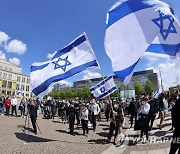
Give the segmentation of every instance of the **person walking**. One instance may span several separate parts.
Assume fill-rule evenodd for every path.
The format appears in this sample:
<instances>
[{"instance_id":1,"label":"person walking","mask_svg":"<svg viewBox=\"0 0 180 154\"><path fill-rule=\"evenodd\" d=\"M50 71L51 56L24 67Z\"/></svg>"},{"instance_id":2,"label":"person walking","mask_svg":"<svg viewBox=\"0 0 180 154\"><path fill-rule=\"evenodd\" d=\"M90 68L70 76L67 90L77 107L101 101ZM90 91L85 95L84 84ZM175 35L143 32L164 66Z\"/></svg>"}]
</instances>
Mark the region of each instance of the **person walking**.
<instances>
[{"instance_id":1,"label":"person walking","mask_svg":"<svg viewBox=\"0 0 180 154\"><path fill-rule=\"evenodd\" d=\"M149 131L151 131L153 126L154 121L158 112L159 107L158 102L156 98L152 98L152 94L149 99L148 103L150 106L149 116L149 120L150 126L149 127Z\"/></svg>"},{"instance_id":2,"label":"person walking","mask_svg":"<svg viewBox=\"0 0 180 154\"><path fill-rule=\"evenodd\" d=\"M130 128L134 127L133 126L133 124L134 118L136 123L137 117L138 107L137 103L132 96L132 101L131 101L129 106L130 118L131 124Z\"/></svg>"},{"instance_id":3,"label":"person walking","mask_svg":"<svg viewBox=\"0 0 180 154\"><path fill-rule=\"evenodd\" d=\"M107 143L108 142L109 144L113 135L114 130L115 131L114 142L113 142L115 145L115 141L118 134L119 134L120 128L122 128L123 124L124 117L123 112L122 106L121 108L120 105L118 102L116 102L112 105L110 115L111 122L110 123L110 127L108 137ZM122 136L122 129L120 133Z\"/></svg>"},{"instance_id":4,"label":"person walking","mask_svg":"<svg viewBox=\"0 0 180 154\"><path fill-rule=\"evenodd\" d=\"M83 130L83 135L86 135L87 136L89 132L88 127L88 116L89 112L87 108L83 102L82 106L81 115L81 122Z\"/></svg>"},{"instance_id":5,"label":"person walking","mask_svg":"<svg viewBox=\"0 0 180 154\"><path fill-rule=\"evenodd\" d=\"M14 113L15 111L15 115L17 118L17 100L14 95L11 100L12 109L11 114L12 117Z\"/></svg>"},{"instance_id":6,"label":"person walking","mask_svg":"<svg viewBox=\"0 0 180 154\"><path fill-rule=\"evenodd\" d=\"M92 117L93 131L97 130L96 129L96 120L97 116L99 113L100 112L100 108L98 104L97 104L95 99L92 99L92 102L90 108Z\"/></svg>"},{"instance_id":7,"label":"person walking","mask_svg":"<svg viewBox=\"0 0 180 154\"><path fill-rule=\"evenodd\" d=\"M30 104L28 105L29 115L32 123L33 129L34 134L37 134L37 129L36 125L37 115L38 105L34 103L36 102L34 100L30 100Z\"/></svg>"},{"instance_id":8,"label":"person walking","mask_svg":"<svg viewBox=\"0 0 180 154\"><path fill-rule=\"evenodd\" d=\"M74 130L75 116L75 110L74 105L72 102L67 109L68 119L69 123L69 127L70 131L69 134L74 135L76 134L74 134Z\"/></svg>"},{"instance_id":9,"label":"person walking","mask_svg":"<svg viewBox=\"0 0 180 154\"><path fill-rule=\"evenodd\" d=\"M180 137L180 124L179 120L180 114L180 97L176 100L174 110L172 118L174 129L173 135L173 139L171 145L169 154L176 154L177 151L178 153L179 154L180 154L180 141L179 143Z\"/></svg>"},{"instance_id":10,"label":"person walking","mask_svg":"<svg viewBox=\"0 0 180 154\"><path fill-rule=\"evenodd\" d=\"M5 98L5 97L3 93L0 97L0 115L3 114L4 114L4 110Z\"/></svg>"},{"instance_id":11,"label":"person walking","mask_svg":"<svg viewBox=\"0 0 180 154\"><path fill-rule=\"evenodd\" d=\"M5 106L6 112L6 116L9 116L9 112L11 104L11 100L8 95L7 98L5 100Z\"/></svg>"},{"instance_id":12,"label":"person walking","mask_svg":"<svg viewBox=\"0 0 180 154\"><path fill-rule=\"evenodd\" d=\"M146 136L146 141L144 142L147 142L149 138L149 133L148 135L149 127L149 117L148 117L150 109L150 105L146 102L149 100L145 97L143 99L142 97L141 105L140 109L139 114L140 117L143 122L141 130L141 136L140 134L141 140L142 140L144 133Z\"/></svg>"},{"instance_id":13,"label":"person walking","mask_svg":"<svg viewBox=\"0 0 180 154\"><path fill-rule=\"evenodd\" d=\"M23 98L20 103L19 108L21 116L22 117L24 118L25 114L25 99Z\"/></svg>"},{"instance_id":14,"label":"person walking","mask_svg":"<svg viewBox=\"0 0 180 154\"><path fill-rule=\"evenodd\" d=\"M162 93L161 95L160 93L159 100L159 105L160 117L160 121L159 128L161 131L162 128L162 124L165 118L167 107L168 109L168 105L167 100L164 93Z\"/></svg>"}]
</instances>

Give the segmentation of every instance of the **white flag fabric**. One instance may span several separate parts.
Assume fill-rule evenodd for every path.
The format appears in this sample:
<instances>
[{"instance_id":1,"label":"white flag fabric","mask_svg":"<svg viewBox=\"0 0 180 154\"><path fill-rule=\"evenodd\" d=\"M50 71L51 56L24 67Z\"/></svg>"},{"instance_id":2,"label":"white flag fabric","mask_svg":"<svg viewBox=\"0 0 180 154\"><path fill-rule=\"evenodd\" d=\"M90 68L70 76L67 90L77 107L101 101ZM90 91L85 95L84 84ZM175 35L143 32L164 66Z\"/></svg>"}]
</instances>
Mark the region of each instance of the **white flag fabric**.
<instances>
[{"instance_id":1,"label":"white flag fabric","mask_svg":"<svg viewBox=\"0 0 180 154\"><path fill-rule=\"evenodd\" d=\"M117 88L115 84L112 76L110 76L108 77L102 81L100 82L96 85L90 88L90 92L95 96L93 97L100 98L104 98L108 96L112 93L117 90Z\"/></svg>"},{"instance_id":2,"label":"white flag fabric","mask_svg":"<svg viewBox=\"0 0 180 154\"><path fill-rule=\"evenodd\" d=\"M158 99L159 95L163 92L161 91L163 90L159 89L153 94L153 98L154 98Z\"/></svg>"},{"instance_id":3,"label":"white flag fabric","mask_svg":"<svg viewBox=\"0 0 180 154\"><path fill-rule=\"evenodd\" d=\"M18 89L17 91L16 89L16 95L22 95L23 91L22 89Z\"/></svg>"},{"instance_id":4,"label":"white flag fabric","mask_svg":"<svg viewBox=\"0 0 180 154\"><path fill-rule=\"evenodd\" d=\"M51 60L46 62L40 63L33 63L31 67L31 72L30 77L31 81L32 91L36 96L43 96L47 94L49 88L53 83L58 81L63 80L73 75L85 70L90 67L99 67L94 54L92 50L92 48L85 33L84 33L77 38L67 46L62 49L55 54Z\"/></svg>"},{"instance_id":5,"label":"white flag fabric","mask_svg":"<svg viewBox=\"0 0 180 154\"><path fill-rule=\"evenodd\" d=\"M128 84L131 78L134 69L136 65L145 52L151 54L161 55L172 56L176 57L179 52L180 40L180 27L178 21L173 14L168 4L165 3L158 0L120 0L110 9L107 15L107 27L105 37L105 49L107 54L112 62L112 67L115 74L126 84Z\"/></svg>"}]
</instances>

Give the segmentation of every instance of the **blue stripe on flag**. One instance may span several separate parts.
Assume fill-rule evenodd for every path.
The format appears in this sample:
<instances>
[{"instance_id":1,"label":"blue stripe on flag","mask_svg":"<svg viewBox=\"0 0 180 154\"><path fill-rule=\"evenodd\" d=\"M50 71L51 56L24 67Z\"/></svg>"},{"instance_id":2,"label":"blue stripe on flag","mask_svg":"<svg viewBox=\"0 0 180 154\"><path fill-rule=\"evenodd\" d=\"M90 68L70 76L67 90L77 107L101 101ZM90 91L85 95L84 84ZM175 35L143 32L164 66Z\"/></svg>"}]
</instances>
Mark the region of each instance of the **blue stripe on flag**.
<instances>
[{"instance_id":1,"label":"blue stripe on flag","mask_svg":"<svg viewBox=\"0 0 180 154\"><path fill-rule=\"evenodd\" d=\"M107 26L107 28L117 21L134 12L142 10L148 8L153 7L153 5L149 5L144 3L143 4L144 0L129 0L125 2L124 2L112 10L108 12L109 14L109 18Z\"/></svg>"},{"instance_id":2,"label":"blue stripe on flag","mask_svg":"<svg viewBox=\"0 0 180 154\"><path fill-rule=\"evenodd\" d=\"M82 36L77 39L72 43L66 47L57 52L52 59L52 60L59 57L60 56L64 54L65 54L70 51L75 47L79 45L85 41L87 40L85 35Z\"/></svg>"},{"instance_id":3,"label":"blue stripe on flag","mask_svg":"<svg viewBox=\"0 0 180 154\"><path fill-rule=\"evenodd\" d=\"M75 67L68 71L63 74L55 76L52 77L48 79L44 82L34 89L32 90L33 92L36 96L40 94L41 93L46 90L51 83L59 81L69 77L80 72L85 70L87 68L93 66L98 66L97 62L96 61L96 60L89 62L79 66Z\"/></svg>"},{"instance_id":4,"label":"blue stripe on flag","mask_svg":"<svg viewBox=\"0 0 180 154\"><path fill-rule=\"evenodd\" d=\"M122 80L120 81L124 81L127 76L130 75L133 70L137 64L140 59L138 61L129 67L125 69L120 71L115 71L114 73Z\"/></svg>"},{"instance_id":5,"label":"blue stripe on flag","mask_svg":"<svg viewBox=\"0 0 180 154\"><path fill-rule=\"evenodd\" d=\"M105 96L111 93L117 89L117 87L114 87L112 88L103 94L98 97L99 98L107 97Z\"/></svg>"},{"instance_id":6,"label":"blue stripe on flag","mask_svg":"<svg viewBox=\"0 0 180 154\"><path fill-rule=\"evenodd\" d=\"M160 54L165 54L171 56L176 56L176 53L180 52L180 43L178 44L151 44L146 51L147 52L155 53Z\"/></svg>"},{"instance_id":7,"label":"blue stripe on flag","mask_svg":"<svg viewBox=\"0 0 180 154\"><path fill-rule=\"evenodd\" d=\"M31 66L31 72L43 69L44 68L50 64L48 63L46 64L45 64L37 66Z\"/></svg>"},{"instance_id":8,"label":"blue stripe on flag","mask_svg":"<svg viewBox=\"0 0 180 154\"><path fill-rule=\"evenodd\" d=\"M109 76L109 77L102 81L97 85L93 86L95 87L90 88L90 90L91 92L102 86L104 83L105 85L105 81L106 82L111 79L112 79L112 76Z\"/></svg>"}]
</instances>

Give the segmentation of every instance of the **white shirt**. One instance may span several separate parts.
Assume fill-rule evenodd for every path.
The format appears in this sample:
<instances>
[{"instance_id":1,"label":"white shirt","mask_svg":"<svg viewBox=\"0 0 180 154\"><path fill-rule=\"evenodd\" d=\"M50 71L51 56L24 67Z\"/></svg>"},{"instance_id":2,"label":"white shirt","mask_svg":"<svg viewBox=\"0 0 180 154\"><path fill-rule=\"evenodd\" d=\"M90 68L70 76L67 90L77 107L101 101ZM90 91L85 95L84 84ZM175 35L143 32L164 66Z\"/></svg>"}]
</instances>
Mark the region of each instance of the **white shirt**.
<instances>
[{"instance_id":1,"label":"white shirt","mask_svg":"<svg viewBox=\"0 0 180 154\"><path fill-rule=\"evenodd\" d=\"M90 106L90 110L95 114L93 115L98 115L100 111L100 108L98 104L96 103L95 103Z\"/></svg>"},{"instance_id":2,"label":"white shirt","mask_svg":"<svg viewBox=\"0 0 180 154\"><path fill-rule=\"evenodd\" d=\"M12 106L18 105L17 104L17 99L16 98L12 98L11 101Z\"/></svg>"},{"instance_id":3,"label":"white shirt","mask_svg":"<svg viewBox=\"0 0 180 154\"><path fill-rule=\"evenodd\" d=\"M150 110L150 106L147 102L146 104L142 106L139 112L139 113L146 114L146 116L149 112Z\"/></svg>"},{"instance_id":4,"label":"white shirt","mask_svg":"<svg viewBox=\"0 0 180 154\"><path fill-rule=\"evenodd\" d=\"M88 116L89 112L87 108L84 108L81 112L81 119L86 120L88 120Z\"/></svg>"}]
</instances>

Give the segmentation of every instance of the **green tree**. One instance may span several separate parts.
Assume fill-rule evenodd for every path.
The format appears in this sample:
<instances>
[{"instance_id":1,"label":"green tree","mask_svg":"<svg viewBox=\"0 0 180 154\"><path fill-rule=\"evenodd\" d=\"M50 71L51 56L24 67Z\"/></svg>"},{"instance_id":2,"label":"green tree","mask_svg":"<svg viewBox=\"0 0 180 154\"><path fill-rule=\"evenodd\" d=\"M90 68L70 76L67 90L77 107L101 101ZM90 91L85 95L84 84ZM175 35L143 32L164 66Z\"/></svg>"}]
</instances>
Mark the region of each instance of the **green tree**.
<instances>
[{"instance_id":1,"label":"green tree","mask_svg":"<svg viewBox=\"0 0 180 154\"><path fill-rule=\"evenodd\" d=\"M120 89L117 90L109 96L114 97L118 97L119 98L120 97L119 92L118 90Z\"/></svg>"},{"instance_id":2,"label":"green tree","mask_svg":"<svg viewBox=\"0 0 180 154\"><path fill-rule=\"evenodd\" d=\"M134 81L135 94L138 95L142 95L144 92L144 90L141 84L139 83L141 82L136 81L135 83Z\"/></svg>"},{"instance_id":3,"label":"green tree","mask_svg":"<svg viewBox=\"0 0 180 154\"><path fill-rule=\"evenodd\" d=\"M121 91L125 90L126 87L124 83L122 82L119 89Z\"/></svg>"},{"instance_id":4,"label":"green tree","mask_svg":"<svg viewBox=\"0 0 180 154\"><path fill-rule=\"evenodd\" d=\"M145 87L145 93L147 94L151 94L153 92L152 83L148 80L146 80Z\"/></svg>"}]
</instances>

